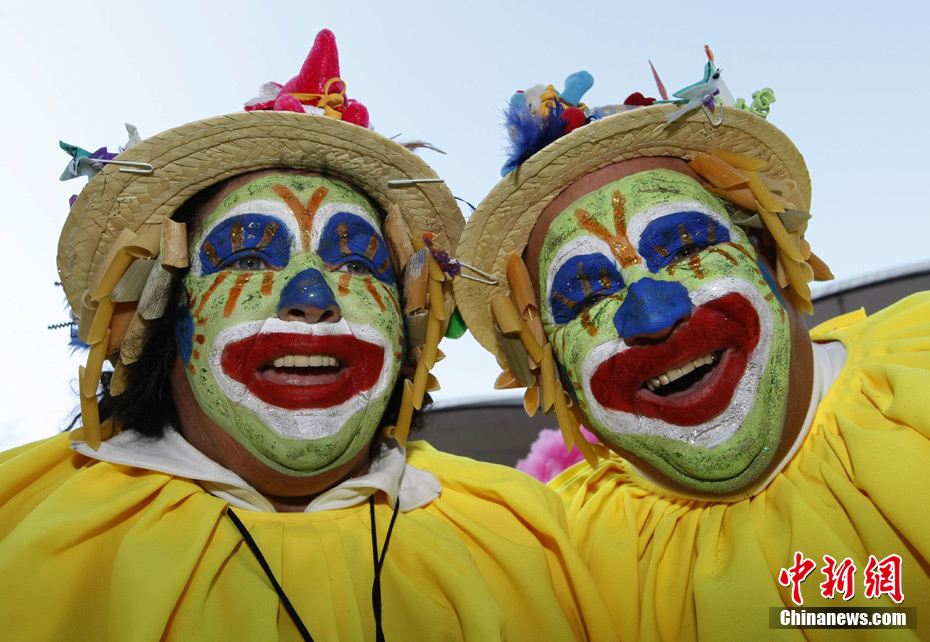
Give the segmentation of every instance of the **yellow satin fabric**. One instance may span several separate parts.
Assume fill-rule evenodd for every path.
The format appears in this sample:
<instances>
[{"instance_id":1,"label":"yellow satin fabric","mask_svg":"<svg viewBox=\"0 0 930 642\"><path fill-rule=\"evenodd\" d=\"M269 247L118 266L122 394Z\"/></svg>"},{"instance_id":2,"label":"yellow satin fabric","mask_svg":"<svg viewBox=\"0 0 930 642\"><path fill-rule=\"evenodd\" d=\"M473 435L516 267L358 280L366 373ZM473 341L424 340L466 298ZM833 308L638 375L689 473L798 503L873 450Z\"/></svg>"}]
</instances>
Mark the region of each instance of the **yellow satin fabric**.
<instances>
[{"instance_id":1,"label":"yellow satin fabric","mask_svg":"<svg viewBox=\"0 0 930 642\"><path fill-rule=\"evenodd\" d=\"M730 503L688 500L646 488L617 456L592 471L582 462L550 482L566 502L572 538L593 573L626 640L781 640L892 639L897 640L930 639L930 432L930 294L922 292L866 319L861 313L842 316L813 330L814 341L841 340L849 352L846 365L820 404L810 432L797 454L766 489L751 499ZM902 556L903 603L898 606L918 608L917 631L861 630L769 629L769 607L792 606L790 588L778 584L779 571L792 565L795 551L800 551L818 565L801 585L804 607L898 607L886 594L877 600L864 598L863 575L870 553L880 560L893 553ZM850 601L820 597L824 556L855 561L855 595Z\"/></svg>"},{"instance_id":2,"label":"yellow satin fabric","mask_svg":"<svg viewBox=\"0 0 930 642\"><path fill-rule=\"evenodd\" d=\"M225 513L226 504L187 479L91 460L68 450L66 434L0 454L0 637L12 640L299 640L299 635L260 566ZM440 453L421 442L408 447L408 463L435 473L444 486L441 497L425 507L398 515L382 574L383 626L387 640L553 640L616 639L611 619L581 559L568 543L562 507L555 493L519 472ZM374 640L375 626L371 602L373 567L368 503L353 508L315 513L262 513L236 509L313 637L319 641ZM379 493L376 505L379 544L383 543L393 509Z\"/></svg>"}]
</instances>

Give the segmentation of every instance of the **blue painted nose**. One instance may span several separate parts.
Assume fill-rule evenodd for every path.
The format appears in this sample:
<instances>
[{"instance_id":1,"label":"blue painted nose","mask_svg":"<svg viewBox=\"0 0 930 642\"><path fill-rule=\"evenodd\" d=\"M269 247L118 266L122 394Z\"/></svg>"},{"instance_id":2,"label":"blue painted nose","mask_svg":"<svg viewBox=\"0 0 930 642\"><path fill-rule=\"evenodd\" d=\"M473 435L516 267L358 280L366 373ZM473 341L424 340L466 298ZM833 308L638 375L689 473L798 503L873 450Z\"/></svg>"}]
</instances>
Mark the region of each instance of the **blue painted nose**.
<instances>
[{"instance_id":1,"label":"blue painted nose","mask_svg":"<svg viewBox=\"0 0 930 642\"><path fill-rule=\"evenodd\" d=\"M281 294L278 306L278 318L287 321L303 321L307 323L328 322L338 322L341 318L341 310L329 286L324 277L318 270L310 268L299 273L286 285Z\"/></svg>"},{"instance_id":2,"label":"blue painted nose","mask_svg":"<svg viewBox=\"0 0 930 642\"><path fill-rule=\"evenodd\" d=\"M668 334L679 320L689 317L691 312L691 304L687 289L679 282L656 281L647 277L630 284L625 298L614 318L614 324L620 336L626 341L638 338L662 338Z\"/></svg>"}]
</instances>

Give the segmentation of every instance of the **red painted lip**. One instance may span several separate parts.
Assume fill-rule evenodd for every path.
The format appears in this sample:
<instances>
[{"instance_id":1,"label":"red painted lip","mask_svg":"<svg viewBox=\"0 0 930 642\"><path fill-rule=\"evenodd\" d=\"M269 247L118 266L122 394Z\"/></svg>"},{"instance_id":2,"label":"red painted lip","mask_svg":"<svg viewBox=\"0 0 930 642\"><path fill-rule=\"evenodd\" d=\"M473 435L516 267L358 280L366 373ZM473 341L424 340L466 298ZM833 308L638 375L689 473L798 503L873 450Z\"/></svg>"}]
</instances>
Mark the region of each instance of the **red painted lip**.
<instances>
[{"instance_id":1,"label":"red painted lip","mask_svg":"<svg viewBox=\"0 0 930 642\"><path fill-rule=\"evenodd\" d=\"M761 323L756 311L748 300L738 293L732 293L702 305L694 311L689 321L674 331L668 339L656 345L629 348L600 364L591 380L592 395L605 408L658 419L675 425L690 426L702 424L723 412L729 405L737 386L745 371L749 356L758 343ZM709 377L694 388L678 395L665 397L651 392L644 385L646 381L702 355L721 352L721 358Z\"/></svg>"},{"instance_id":2,"label":"red painted lip","mask_svg":"<svg viewBox=\"0 0 930 642\"><path fill-rule=\"evenodd\" d=\"M263 401L272 405L291 410L332 407L343 403L359 393L369 390L378 382L384 362L384 350L380 346L360 340L350 334L316 336L299 334L273 333L254 335L227 345L221 355L221 367L226 375L245 386L250 392ZM273 382L262 376L262 368L269 365L276 359L289 354L326 354L335 357L341 365L335 380L330 382L316 385L291 385Z\"/></svg>"}]
</instances>

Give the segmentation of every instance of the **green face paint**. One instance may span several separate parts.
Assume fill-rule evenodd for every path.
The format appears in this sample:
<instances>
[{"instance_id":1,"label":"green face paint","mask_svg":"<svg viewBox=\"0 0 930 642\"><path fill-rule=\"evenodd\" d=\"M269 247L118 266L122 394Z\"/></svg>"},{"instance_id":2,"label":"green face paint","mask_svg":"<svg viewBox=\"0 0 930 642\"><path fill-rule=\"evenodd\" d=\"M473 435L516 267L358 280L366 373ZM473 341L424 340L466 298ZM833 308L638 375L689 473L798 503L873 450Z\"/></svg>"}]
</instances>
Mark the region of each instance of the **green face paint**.
<instances>
[{"instance_id":1,"label":"green face paint","mask_svg":"<svg viewBox=\"0 0 930 642\"><path fill-rule=\"evenodd\" d=\"M394 274L376 211L363 196L341 183L323 177L272 173L252 180L229 193L202 223L191 247L191 269L184 282L190 299L177 328L179 349L194 396L207 416L272 470L305 477L326 471L348 461L369 444L377 429L399 371L403 341L402 325Z\"/></svg>"},{"instance_id":2,"label":"green face paint","mask_svg":"<svg viewBox=\"0 0 930 642\"><path fill-rule=\"evenodd\" d=\"M676 483L699 492L728 493L744 488L769 467L781 439L786 412L791 343L789 316L772 277L741 229L733 223L723 203L688 176L664 168L629 175L584 195L559 214L548 228L540 251L539 278L544 324L557 358L567 374L590 428L609 444L640 457Z\"/></svg>"}]
</instances>

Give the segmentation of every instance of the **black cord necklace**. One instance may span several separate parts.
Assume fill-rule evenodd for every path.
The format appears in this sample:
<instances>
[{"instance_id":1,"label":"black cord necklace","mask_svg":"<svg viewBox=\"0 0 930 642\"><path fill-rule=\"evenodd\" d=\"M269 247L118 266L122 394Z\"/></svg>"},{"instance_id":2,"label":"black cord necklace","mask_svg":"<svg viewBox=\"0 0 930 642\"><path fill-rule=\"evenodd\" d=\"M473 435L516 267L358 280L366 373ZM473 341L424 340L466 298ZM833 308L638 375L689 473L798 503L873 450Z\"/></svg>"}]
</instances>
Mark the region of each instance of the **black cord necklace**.
<instances>
[{"instance_id":1,"label":"black cord necklace","mask_svg":"<svg viewBox=\"0 0 930 642\"><path fill-rule=\"evenodd\" d=\"M381 621L382 611L380 575L384 563L389 542L399 510L399 496L396 500L391 519L380 555L378 549L374 499L372 494L368 500L370 512L373 554L374 576L372 591L372 605L376 626L376 642L385 642ZM256 542L231 507L227 507L227 514L256 558L277 593L282 604L294 623L305 642L314 642L312 637L287 596L275 577Z\"/></svg>"}]
</instances>

